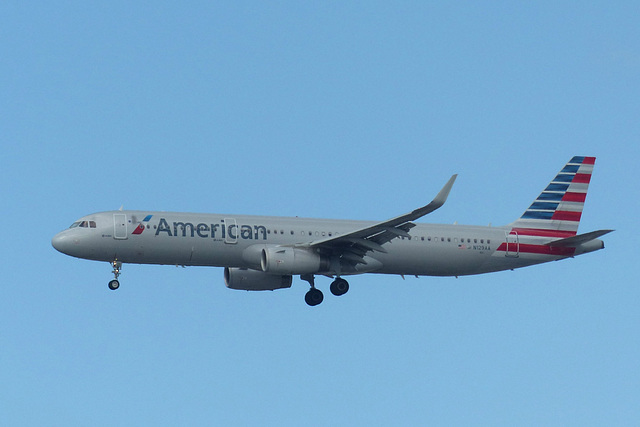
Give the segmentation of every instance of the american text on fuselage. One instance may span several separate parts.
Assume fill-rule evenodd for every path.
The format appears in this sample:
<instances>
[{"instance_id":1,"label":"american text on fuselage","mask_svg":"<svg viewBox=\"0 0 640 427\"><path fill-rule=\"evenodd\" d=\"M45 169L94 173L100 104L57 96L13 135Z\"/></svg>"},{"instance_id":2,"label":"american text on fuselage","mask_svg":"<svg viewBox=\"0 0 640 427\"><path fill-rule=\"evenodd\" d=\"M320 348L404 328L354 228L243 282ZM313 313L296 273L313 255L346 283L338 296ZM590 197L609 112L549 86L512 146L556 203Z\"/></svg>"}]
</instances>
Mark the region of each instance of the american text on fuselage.
<instances>
[{"instance_id":1,"label":"american text on fuselage","mask_svg":"<svg viewBox=\"0 0 640 427\"><path fill-rule=\"evenodd\" d=\"M224 218L218 223L213 224L201 223L194 224L189 222L178 222L174 221L171 227L165 218L160 218L155 234L157 236L163 233L171 237L188 237L213 238L225 239L228 237L232 239L257 240L267 240L267 228L263 225L249 225L225 224Z\"/></svg>"}]
</instances>

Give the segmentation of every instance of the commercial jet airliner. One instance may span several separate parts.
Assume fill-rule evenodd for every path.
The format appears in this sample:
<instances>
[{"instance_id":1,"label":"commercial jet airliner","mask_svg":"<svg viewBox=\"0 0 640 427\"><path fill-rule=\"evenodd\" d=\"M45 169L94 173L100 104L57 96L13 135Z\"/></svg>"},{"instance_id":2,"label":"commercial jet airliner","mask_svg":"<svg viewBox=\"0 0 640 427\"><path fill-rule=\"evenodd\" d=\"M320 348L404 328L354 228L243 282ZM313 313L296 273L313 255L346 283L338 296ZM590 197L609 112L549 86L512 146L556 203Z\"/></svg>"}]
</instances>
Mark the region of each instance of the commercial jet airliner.
<instances>
[{"instance_id":1,"label":"commercial jet airliner","mask_svg":"<svg viewBox=\"0 0 640 427\"><path fill-rule=\"evenodd\" d=\"M444 205L457 175L453 175L430 203L413 211L382 222L216 214L207 214L119 210L97 213L82 217L52 239L52 246L62 253L80 258L110 262L115 278L107 284L112 291L120 287L118 279L123 263L224 267L224 280L228 288L249 291L272 290L291 287L293 276L299 276L311 286L304 299L308 305L315 306L323 302L323 294L315 285L315 275L331 277L330 292L338 297L350 289L345 276L367 273L426 276L461 276L508 270L572 257L604 248L604 241L597 239L613 230L601 230L577 235L578 227L595 161L594 157L577 156L572 158L517 220L509 225L497 227L427 224L413 222Z\"/></svg>"}]
</instances>

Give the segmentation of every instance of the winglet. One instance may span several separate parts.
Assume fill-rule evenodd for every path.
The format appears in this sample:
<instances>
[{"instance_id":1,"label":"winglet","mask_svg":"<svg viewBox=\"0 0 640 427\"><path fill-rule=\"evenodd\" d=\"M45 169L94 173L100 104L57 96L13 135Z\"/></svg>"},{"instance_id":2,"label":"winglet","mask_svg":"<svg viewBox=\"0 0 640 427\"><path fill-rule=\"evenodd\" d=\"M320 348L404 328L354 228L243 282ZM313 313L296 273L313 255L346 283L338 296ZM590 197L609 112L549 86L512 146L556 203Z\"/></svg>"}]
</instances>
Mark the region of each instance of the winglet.
<instances>
[{"instance_id":1,"label":"winglet","mask_svg":"<svg viewBox=\"0 0 640 427\"><path fill-rule=\"evenodd\" d=\"M454 183L457 177L457 174L454 174L445 185L430 204L433 203L438 205L436 209L442 206L446 201Z\"/></svg>"},{"instance_id":2,"label":"winglet","mask_svg":"<svg viewBox=\"0 0 640 427\"><path fill-rule=\"evenodd\" d=\"M414 225L409 222L413 221L434 211L442 206L445 202L458 175L454 174L431 202L427 205L406 214L369 226L341 235L326 238L312 242L309 245L313 247L339 241L354 243L354 239L368 239L373 236L383 232L389 232L393 228L397 228L401 226L410 227L392 231L390 232L396 237L400 236ZM365 246L366 244L360 245L365 247L370 250L380 250L380 244L375 248Z\"/></svg>"},{"instance_id":3,"label":"winglet","mask_svg":"<svg viewBox=\"0 0 640 427\"><path fill-rule=\"evenodd\" d=\"M458 175L454 173L448 181L432 201L427 205L413 211L409 220L414 220L434 211L444 205L446 201L454 183Z\"/></svg>"},{"instance_id":4,"label":"winglet","mask_svg":"<svg viewBox=\"0 0 640 427\"><path fill-rule=\"evenodd\" d=\"M430 213L441 207L445 203L458 174L454 174L430 203L407 214L402 215L384 222L375 225L374 227L396 227L409 221L413 221Z\"/></svg>"}]
</instances>

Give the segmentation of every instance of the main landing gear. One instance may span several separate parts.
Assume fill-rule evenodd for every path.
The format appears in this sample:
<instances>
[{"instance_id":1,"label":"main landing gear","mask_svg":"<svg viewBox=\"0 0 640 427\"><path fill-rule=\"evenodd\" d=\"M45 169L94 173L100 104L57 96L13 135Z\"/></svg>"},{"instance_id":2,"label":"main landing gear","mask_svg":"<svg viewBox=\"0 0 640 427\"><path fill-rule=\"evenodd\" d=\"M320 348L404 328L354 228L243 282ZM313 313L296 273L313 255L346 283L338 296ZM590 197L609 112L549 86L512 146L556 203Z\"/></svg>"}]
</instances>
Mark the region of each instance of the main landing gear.
<instances>
[{"instance_id":1,"label":"main landing gear","mask_svg":"<svg viewBox=\"0 0 640 427\"><path fill-rule=\"evenodd\" d=\"M302 280L309 282L311 288L305 295L305 302L310 306L315 306L320 304L324 300L323 293L315 287L315 278L313 274L300 275ZM330 286L330 290L333 295L338 296L344 295L349 289L349 283L344 279L339 277L334 280Z\"/></svg>"},{"instance_id":2,"label":"main landing gear","mask_svg":"<svg viewBox=\"0 0 640 427\"><path fill-rule=\"evenodd\" d=\"M341 278L336 278L338 279L334 280L330 286L330 290L333 295L338 296L344 295L344 294L348 292L349 288L349 284L346 280Z\"/></svg>"},{"instance_id":3,"label":"main landing gear","mask_svg":"<svg viewBox=\"0 0 640 427\"><path fill-rule=\"evenodd\" d=\"M111 262L113 269L112 273L114 274L115 278L115 279L110 281L108 284L109 289L113 290L117 290L118 289L120 285L118 279L122 265L122 263L116 260L115 260Z\"/></svg>"}]
</instances>

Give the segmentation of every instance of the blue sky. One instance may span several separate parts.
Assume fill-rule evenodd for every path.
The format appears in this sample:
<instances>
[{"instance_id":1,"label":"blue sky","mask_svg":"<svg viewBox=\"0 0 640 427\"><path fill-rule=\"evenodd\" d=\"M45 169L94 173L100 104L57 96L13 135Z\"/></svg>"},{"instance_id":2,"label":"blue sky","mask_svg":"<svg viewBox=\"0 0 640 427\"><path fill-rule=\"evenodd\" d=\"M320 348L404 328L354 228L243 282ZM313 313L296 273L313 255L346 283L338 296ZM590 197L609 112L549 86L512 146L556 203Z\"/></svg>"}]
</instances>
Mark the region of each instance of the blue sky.
<instances>
[{"instance_id":1,"label":"blue sky","mask_svg":"<svg viewBox=\"0 0 640 427\"><path fill-rule=\"evenodd\" d=\"M636 275L639 147L640 51L639 6L634 2L536 2L532 4L457 2L321 2L207 2L134 4L116 1L96 6L82 2L5 2L0 8L0 114L3 217L3 295L0 302L0 417L5 425L591 425L634 425L640 417L640 333L640 292ZM518 217L573 154L598 157L580 230L617 229L605 238L607 249L571 260L514 271L456 279L365 275L351 278L351 292L338 299L325 292L325 302L312 310L302 301L308 285L296 279L291 290L251 294L225 289L222 269L124 265L119 291L109 291L110 265L67 257L53 250L49 239L84 214L118 208L383 220L426 204L454 172L460 174L446 205L424 222L506 225ZM318 279L318 287L328 291L329 279Z\"/></svg>"}]
</instances>

